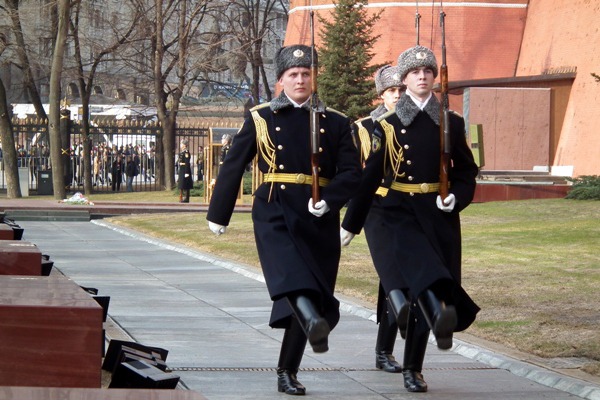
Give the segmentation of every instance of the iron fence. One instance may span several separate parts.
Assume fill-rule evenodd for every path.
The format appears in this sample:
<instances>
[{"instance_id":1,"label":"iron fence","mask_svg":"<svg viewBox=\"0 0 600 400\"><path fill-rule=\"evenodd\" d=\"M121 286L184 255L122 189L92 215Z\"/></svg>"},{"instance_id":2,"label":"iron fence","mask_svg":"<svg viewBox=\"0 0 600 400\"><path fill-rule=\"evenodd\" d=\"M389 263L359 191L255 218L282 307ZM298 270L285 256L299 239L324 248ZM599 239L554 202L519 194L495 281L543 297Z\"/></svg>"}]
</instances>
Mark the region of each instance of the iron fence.
<instances>
[{"instance_id":1,"label":"iron fence","mask_svg":"<svg viewBox=\"0 0 600 400\"><path fill-rule=\"evenodd\" d=\"M160 171L156 171L155 154L157 139L162 133L162 128L155 124L131 121L122 122L116 121L92 121L90 129L92 182L94 192L124 191L130 189L136 191L144 191L163 190L157 185L156 177ZM28 189L36 193L40 191L40 183L44 184L44 179L51 175L51 168L47 122L42 120L24 120L14 119L13 123L19 175L27 175ZM84 169L82 126L76 120L69 125L68 139L68 149L70 160L67 167L65 184L70 186L72 191L83 191ZM184 138L188 140L188 148L192 156L192 164L195 180L203 181L204 150L209 142L209 127L199 127L177 126L174 143L178 143ZM129 163L134 163L137 173L134 177L131 188L128 188L125 172ZM4 160L0 147L0 189L5 190L6 186ZM123 162L122 168L117 171L113 167L120 155ZM176 154L179 150L174 146Z\"/></svg>"}]
</instances>

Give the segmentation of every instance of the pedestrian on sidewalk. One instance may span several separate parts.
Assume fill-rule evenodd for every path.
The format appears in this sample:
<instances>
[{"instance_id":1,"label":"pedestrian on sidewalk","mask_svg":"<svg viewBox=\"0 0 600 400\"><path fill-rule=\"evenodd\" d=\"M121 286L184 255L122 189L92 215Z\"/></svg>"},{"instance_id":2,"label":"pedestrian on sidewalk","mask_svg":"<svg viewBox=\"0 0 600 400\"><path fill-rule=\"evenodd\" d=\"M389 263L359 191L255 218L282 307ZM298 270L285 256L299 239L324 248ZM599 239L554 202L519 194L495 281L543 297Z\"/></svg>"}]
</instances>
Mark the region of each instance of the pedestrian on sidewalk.
<instances>
[{"instance_id":1,"label":"pedestrian on sidewalk","mask_svg":"<svg viewBox=\"0 0 600 400\"><path fill-rule=\"evenodd\" d=\"M408 313L408 304L401 290L399 296L394 296L395 304L388 304L389 299L380 282L377 309L377 321L379 325L375 348L375 367L386 372L395 373L402 373L402 367L396 360L393 354L399 328L401 332L401 336L405 338ZM394 112L396 103L405 88L400 79L398 68L391 65L385 65L375 72L375 87L377 94L383 102L366 117L358 120L353 124L353 130L361 151L361 160L364 165L370 153L374 123L376 119L389 112ZM387 245L387 241L391 232L385 231L383 222L376 219L383 216L379 213L374 212L369 214L364 229L371 256L374 264L384 264L393 260L393 248ZM389 306L396 305L398 312L402 314L400 326ZM407 286L403 286L404 291Z\"/></svg>"},{"instance_id":2,"label":"pedestrian on sidewalk","mask_svg":"<svg viewBox=\"0 0 600 400\"><path fill-rule=\"evenodd\" d=\"M466 141L464 119L453 112L449 116L452 149L449 176L449 195L444 200L438 195L440 166L440 127L441 105L431 91L438 73L437 61L432 51L422 46L416 46L405 51L398 57L398 67L401 80L407 89L397 102L394 112L385 114L376 120L372 138L371 153L367 160L358 194L351 200L342 225L341 240L346 246L368 224L376 222L381 230L388 233L385 245L392 249L387 263L374 263L399 325L404 323L405 313L400 312L405 300L400 297L407 286L409 306L403 367L404 386L411 392L426 392L428 388L422 374L422 368L430 331L434 334L439 349L446 350L452 347L453 332L465 330L473 322L479 309L461 286L461 240L459 212L469 205L473 198L478 170ZM393 301L396 294L400 300Z\"/></svg>"},{"instance_id":3,"label":"pedestrian on sidewalk","mask_svg":"<svg viewBox=\"0 0 600 400\"><path fill-rule=\"evenodd\" d=\"M328 348L328 336L339 320L339 303L334 294L341 249L339 234L340 210L352 195L360 180L361 172L358 152L352 138L349 118L336 111L326 108L321 102L315 104L320 128L319 180L321 201L313 202L312 193L310 131L311 71L311 48L302 44L282 47L276 54L275 61L278 83L284 89L272 102L259 105L253 108L240 131L234 138L230 149L220 169L209 207L207 218L211 230L218 235L225 232L234 208L242 176L248 164L257 156L257 166L264 175L264 181L254 193L252 215L259 258L273 306L269 323L271 327L285 329L282 342L277 370L277 391L292 395L305 395L306 389L296 378L307 340L315 353L327 352Z\"/></svg>"}]
</instances>

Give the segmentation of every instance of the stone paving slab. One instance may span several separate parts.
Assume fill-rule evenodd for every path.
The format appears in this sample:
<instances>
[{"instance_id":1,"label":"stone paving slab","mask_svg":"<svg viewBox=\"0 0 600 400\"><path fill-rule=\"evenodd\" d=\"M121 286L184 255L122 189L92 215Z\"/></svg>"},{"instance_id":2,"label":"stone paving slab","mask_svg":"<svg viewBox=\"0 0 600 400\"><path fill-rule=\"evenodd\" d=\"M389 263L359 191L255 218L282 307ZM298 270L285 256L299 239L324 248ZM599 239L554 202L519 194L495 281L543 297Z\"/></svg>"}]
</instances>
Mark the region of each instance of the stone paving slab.
<instances>
[{"instance_id":1,"label":"stone paving slab","mask_svg":"<svg viewBox=\"0 0 600 400\"><path fill-rule=\"evenodd\" d=\"M123 334L140 343L169 349L167 365L181 377L181 385L200 393L210 400L231 399L282 399L288 396L276 392L275 370L282 331L269 328L267 323L271 305L262 276L253 269L184 247L151 238L98 220L90 222L17 221L25 230L24 239L35 243L55 261L55 267L81 285L99 289L99 295L111 296L109 316ZM411 394L404 389L400 375L381 372L374 368L374 345L377 329L374 319L374 311L356 304L349 299L342 299L342 319L330 337L330 352L318 355L307 349L298 377L307 388L307 395L315 399L436 399L564 399L573 398L600 399L600 386L569 377L457 340L451 351L439 351L431 341L425 361L424 375L430 387L428 394ZM398 359L402 359L403 341L398 339L395 352Z\"/></svg>"}]
</instances>

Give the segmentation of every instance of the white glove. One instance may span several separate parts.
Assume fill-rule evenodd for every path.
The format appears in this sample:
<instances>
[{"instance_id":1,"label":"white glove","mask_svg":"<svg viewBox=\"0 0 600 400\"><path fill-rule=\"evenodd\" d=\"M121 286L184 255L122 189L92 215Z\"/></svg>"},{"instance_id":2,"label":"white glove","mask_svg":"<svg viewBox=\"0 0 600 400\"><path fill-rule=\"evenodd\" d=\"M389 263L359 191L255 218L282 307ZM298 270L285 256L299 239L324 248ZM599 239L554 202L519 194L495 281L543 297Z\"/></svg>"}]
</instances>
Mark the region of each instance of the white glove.
<instances>
[{"instance_id":1,"label":"white glove","mask_svg":"<svg viewBox=\"0 0 600 400\"><path fill-rule=\"evenodd\" d=\"M226 233L226 226L220 225L209 221L208 224L210 230L217 236Z\"/></svg>"},{"instance_id":2,"label":"white glove","mask_svg":"<svg viewBox=\"0 0 600 400\"><path fill-rule=\"evenodd\" d=\"M191 175L188 174L184 174L184 177L187 178Z\"/></svg>"},{"instance_id":3,"label":"white glove","mask_svg":"<svg viewBox=\"0 0 600 400\"><path fill-rule=\"evenodd\" d=\"M308 208L309 212L318 217L322 216L330 210L329 206L327 204L323 199L318 202L313 206L313 200L311 197L308 204Z\"/></svg>"},{"instance_id":4,"label":"white glove","mask_svg":"<svg viewBox=\"0 0 600 400\"><path fill-rule=\"evenodd\" d=\"M439 194L437 197L436 202L437 207L441 210L445 212L450 212L454 209L456 201L455 196L451 193L450 193L443 202Z\"/></svg>"},{"instance_id":5,"label":"white glove","mask_svg":"<svg viewBox=\"0 0 600 400\"><path fill-rule=\"evenodd\" d=\"M340 235L341 245L344 246L348 246L353 239L355 235L354 233L348 231L343 228L340 228Z\"/></svg>"}]
</instances>

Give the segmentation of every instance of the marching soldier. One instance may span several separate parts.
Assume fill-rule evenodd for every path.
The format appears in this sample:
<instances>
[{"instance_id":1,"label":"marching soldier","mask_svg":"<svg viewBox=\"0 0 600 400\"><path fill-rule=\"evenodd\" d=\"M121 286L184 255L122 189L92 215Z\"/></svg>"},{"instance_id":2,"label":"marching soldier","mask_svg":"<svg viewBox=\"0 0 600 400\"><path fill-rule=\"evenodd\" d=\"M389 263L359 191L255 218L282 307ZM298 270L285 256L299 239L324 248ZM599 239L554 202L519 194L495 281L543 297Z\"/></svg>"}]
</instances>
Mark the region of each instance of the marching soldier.
<instances>
[{"instance_id":1,"label":"marching soldier","mask_svg":"<svg viewBox=\"0 0 600 400\"><path fill-rule=\"evenodd\" d=\"M393 313L389 308L387 297L383 288L380 283L377 307L377 321L379 325L375 349L376 358L375 367L391 373L398 373L402 371L402 367L395 359L393 352L399 327L401 331L401 336L405 337L408 312L408 304L402 292L399 293L401 302L400 307L400 324L399 326ZM374 122L377 118L390 111L395 109L395 105L405 88L402 83L397 68L386 64L375 73L375 86L377 94L384 102L371 112L370 116L356 121L353 127L361 148L361 159L363 166L370 153ZM392 248L387 245L388 233L383 228L383 223L371 220L378 218L381 214L374 212L369 215L369 222L365 224L365 234L372 258L374 263L384 263L393 258Z\"/></svg>"},{"instance_id":2,"label":"marching soldier","mask_svg":"<svg viewBox=\"0 0 600 400\"><path fill-rule=\"evenodd\" d=\"M459 212L470 204L474 194L478 170L465 138L464 119L456 114L450 114L451 145L450 194L445 200L438 195L440 166L440 103L431 91L438 72L437 60L431 50L420 45L404 51L398 58L398 73L407 90L399 99L394 110L376 119L371 152L366 164L358 195L352 199L342 225L341 240L346 244L372 221L377 221L388 235L386 245L393 249L388 263L375 263L379 277L395 313L393 294L403 293L401 289L407 288L410 301L403 366L404 386L411 392L427 392L427 385L421 373L430 330L435 336L438 348L443 350L451 348L453 333L467 328L474 320L479 308L461 287L461 240ZM375 196L382 181L387 190L382 190ZM372 219L371 214L378 214L380 218Z\"/></svg>"},{"instance_id":3,"label":"marching soldier","mask_svg":"<svg viewBox=\"0 0 600 400\"><path fill-rule=\"evenodd\" d=\"M250 116L234 139L228 154L221 166L209 207L207 218L211 230L218 235L225 232L233 211L241 179L246 166L257 155L258 167L264 175L264 182L254 193L252 215L259 258L273 306L269 324L272 328L285 328L277 370L277 391L292 395L305 395L306 388L296 379L307 340L315 353L328 351L328 336L339 320L339 301L333 296L341 251L339 235L340 211L352 195L360 180L361 172L358 153L352 138L349 119L338 112L318 104L318 118L320 127L319 182L322 199L313 204L311 189L312 182L309 111L311 92L311 48L302 44L282 47L276 54L275 61L278 81L283 90L274 101L253 107Z\"/></svg>"},{"instance_id":4,"label":"marching soldier","mask_svg":"<svg viewBox=\"0 0 600 400\"><path fill-rule=\"evenodd\" d=\"M180 203L189 203L190 191L193 187L193 180L191 168L191 155L188 149L188 143L187 138L181 141L180 147L180 151L177 163L178 167L178 188L180 192Z\"/></svg>"}]
</instances>

